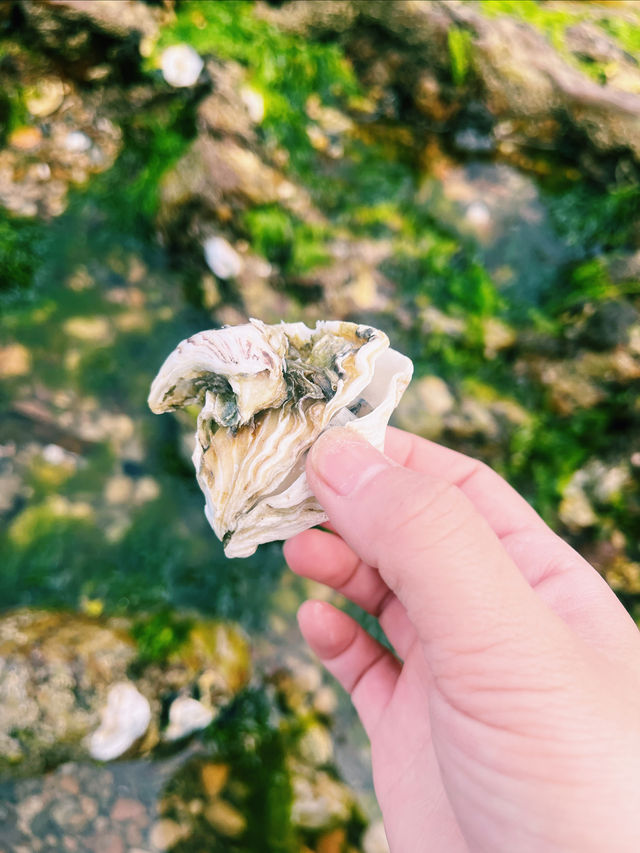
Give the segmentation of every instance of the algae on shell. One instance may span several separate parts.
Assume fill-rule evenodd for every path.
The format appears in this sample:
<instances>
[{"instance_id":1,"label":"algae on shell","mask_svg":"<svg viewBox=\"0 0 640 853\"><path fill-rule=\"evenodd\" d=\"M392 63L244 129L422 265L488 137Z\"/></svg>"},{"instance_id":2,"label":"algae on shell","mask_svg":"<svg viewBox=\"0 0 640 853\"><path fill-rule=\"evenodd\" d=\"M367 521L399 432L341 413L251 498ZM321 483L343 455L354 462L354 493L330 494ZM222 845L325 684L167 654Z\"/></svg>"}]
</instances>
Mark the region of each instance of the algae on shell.
<instances>
[{"instance_id":1,"label":"algae on shell","mask_svg":"<svg viewBox=\"0 0 640 853\"><path fill-rule=\"evenodd\" d=\"M200 405L193 458L198 481L206 498L205 514L217 536L223 541L227 557L249 557L260 543L286 538L328 519L308 487L305 472L305 457L312 444L325 429L340 425L354 430L381 449L388 420L410 380L413 366L407 357L389 348L388 336L373 327L338 321L318 322L314 330L301 323L265 324L253 318L248 324L201 332L180 343L164 362L150 389L149 406L156 414L195 404Z\"/></svg>"}]
</instances>

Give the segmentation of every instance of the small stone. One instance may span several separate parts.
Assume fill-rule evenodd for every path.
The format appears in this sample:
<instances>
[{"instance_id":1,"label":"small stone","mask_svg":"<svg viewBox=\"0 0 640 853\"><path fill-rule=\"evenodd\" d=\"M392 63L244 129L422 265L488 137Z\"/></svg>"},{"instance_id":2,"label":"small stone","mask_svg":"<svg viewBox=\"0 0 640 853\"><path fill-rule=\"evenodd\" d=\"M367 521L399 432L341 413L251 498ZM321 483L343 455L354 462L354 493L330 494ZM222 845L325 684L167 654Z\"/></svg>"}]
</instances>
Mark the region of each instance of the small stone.
<instances>
[{"instance_id":1,"label":"small stone","mask_svg":"<svg viewBox=\"0 0 640 853\"><path fill-rule=\"evenodd\" d=\"M156 479L150 476L143 476L137 483L134 491L133 500L136 505L141 505L157 498L160 493L160 487Z\"/></svg>"},{"instance_id":2,"label":"small stone","mask_svg":"<svg viewBox=\"0 0 640 853\"><path fill-rule=\"evenodd\" d=\"M338 699L334 690L328 686L322 686L315 694L313 698L313 707L316 712L325 716L328 716L334 713L338 704Z\"/></svg>"},{"instance_id":3,"label":"small stone","mask_svg":"<svg viewBox=\"0 0 640 853\"><path fill-rule=\"evenodd\" d=\"M97 835L87 839L86 840L87 847L94 853L125 853L125 848L124 843L121 837L114 833L107 833L105 834Z\"/></svg>"},{"instance_id":4,"label":"small stone","mask_svg":"<svg viewBox=\"0 0 640 853\"><path fill-rule=\"evenodd\" d=\"M64 329L67 334L80 340L97 344L105 344L110 342L113 336L113 331L109 322L105 317L97 316L78 316L69 318L64 324Z\"/></svg>"},{"instance_id":5,"label":"small stone","mask_svg":"<svg viewBox=\"0 0 640 853\"><path fill-rule=\"evenodd\" d=\"M197 52L190 46L186 44L179 44L167 48L161 56L160 63L163 76L166 82L173 87L180 88L193 86L197 81L204 66L204 62Z\"/></svg>"},{"instance_id":6,"label":"small stone","mask_svg":"<svg viewBox=\"0 0 640 853\"><path fill-rule=\"evenodd\" d=\"M104 493L106 502L111 505L115 505L129 502L132 497L134 484L132 478L125 475L117 475L110 478L107 482Z\"/></svg>"},{"instance_id":7,"label":"small stone","mask_svg":"<svg viewBox=\"0 0 640 853\"><path fill-rule=\"evenodd\" d=\"M203 246L206 263L214 274L219 278L224 279L235 278L242 272L244 265L243 260L227 240L222 237L214 236L207 239Z\"/></svg>"},{"instance_id":8,"label":"small stone","mask_svg":"<svg viewBox=\"0 0 640 853\"><path fill-rule=\"evenodd\" d=\"M169 849L182 839L187 834L186 830L175 821L167 818L157 821L152 827L149 838L150 842L157 850L164 851Z\"/></svg>"},{"instance_id":9,"label":"small stone","mask_svg":"<svg viewBox=\"0 0 640 853\"><path fill-rule=\"evenodd\" d=\"M485 153L493 151L495 147L495 140L491 134L481 132L474 128L469 127L457 131L454 136L454 145L459 151L467 153Z\"/></svg>"},{"instance_id":10,"label":"small stone","mask_svg":"<svg viewBox=\"0 0 640 853\"><path fill-rule=\"evenodd\" d=\"M98 803L92 797L86 796L81 796L80 803L83 813L88 820L94 820L98 813Z\"/></svg>"},{"instance_id":11,"label":"small stone","mask_svg":"<svg viewBox=\"0 0 640 853\"><path fill-rule=\"evenodd\" d=\"M58 783L59 787L66 792L73 795L78 795L80 788L77 780L75 777L65 773L59 778Z\"/></svg>"},{"instance_id":12,"label":"small stone","mask_svg":"<svg viewBox=\"0 0 640 853\"><path fill-rule=\"evenodd\" d=\"M204 814L209 823L222 834L229 837L235 837L243 833L246 827L246 819L236 808L229 803L223 800L214 800L205 810Z\"/></svg>"},{"instance_id":13,"label":"small stone","mask_svg":"<svg viewBox=\"0 0 640 853\"><path fill-rule=\"evenodd\" d=\"M31 127L23 126L15 129L10 135L8 139L8 144L12 147L22 151L28 151L33 150L39 146L42 141L42 131L37 127Z\"/></svg>"},{"instance_id":14,"label":"small stone","mask_svg":"<svg viewBox=\"0 0 640 853\"><path fill-rule=\"evenodd\" d=\"M93 144L91 138L81 131L71 131L66 136L63 143L64 148L71 153L82 153L88 151Z\"/></svg>"},{"instance_id":15,"label":"small stone","mask_svg":"<svg viewBox=\"0 0 640 853\"><path fill-rule=\"evenodd\" d=\"M0 348L0 378L8 378L20 376L27 374L31 368L31 355L29 350L23 344L15 343Z\"/></svg>"},{"instance_id":16,"label":"small stone","mask_svg":"<svg viewBox=\"0 0 640 853\"><path fill-rule=\"evenodd\" d=\"M379 820L372 823L367 829L362 840L362 847L363 853L389 853L389 846L384 828L383 822Z\"/></svg>"},{"instance_id":17,"label":"small stone","mask_svg":"<svg viewBox=\"0 0 640 853\"><path fill-rule=\"evenodd\" d=\"M598 518L592 505L584 490L584 479L580 476L582 472L578 471L573 476L565 488L559 508L559 517L570 530L576 531L597 524Z\"/></svg>"},{"instance_id":18,"label":"small stone","mask_svg":"<svg viewBox=\"0 0 640 853\"><path fill-rule=\"evenodd\" d=\"M129 798L121 797L115 802L110 814L112 821L134 821L139 824L145 825L148 821L146 808L142 802Z\"/></svg>"},{"instance_id":19,"label":"small stone","mask_svg":"<svg viewBox=\"0 0 640 853\"><path fill-rule=\"evenodd\" d=\"M263 120L265 113L265 109L263 96L259 92L247 86L241 89L240 96L246 108L252 122L259 124Z\"/></svg>"},{"instance_id":20,"label":"small stone","mask_svg":"<svg viewBox=\"0 0 640 853\"><path fill-rule=\"evenodd\" d=\"M444 418L454 410L456 403L455 399L446 382L436 375L428 375L412 382L401 400L393 418L400 427L430 438L437 438L444 429Z\"/></svg>"},{"instance_id":21,"label":"small stone","mask_svg":"<svg viewBox=\"0 0 640 853\"><path fill-rule=\"evenodd\" d=\"M317 853L343 853L346 838L345 829L337 828L319 837L316 848Z\"/></svg>"},{"instance_id":22,"label":"small stone","mask_svg":"<svg viewBox=\"0 0 640 853\"><path fill-rule=\"evenodd\" d=\"M484 319L483 324L484 354L488 358L494 358L499 351L513 346L516 340L516 334L513 328L502 321L494 317Z\"/></svg>"},{"instance_id":23,"label":"small stone","mask_svg":"<svg viewBox=\"0 0 640 853\"><path fill-rule=\"evenodd\" d=\"M303 734L298 743L298 749L300 754L304 761L314 766L320 766L329 763L333 756L333 744L330 733L326 727L318 723L309 726Z\"/></svg>"},{"instance_id":24,"label":"small stone","mask_svg":"<svg viewBox=\"0 0 640 853\"><path fill-rule=\"evenodd\" d=\"M32 115L41 118L46 117L54 113L61 105L64 99L64 85L60 79L55 77L41 79L36 86L26 95L25 102L27 108Z\"/></svg>"},{"instance_id":25,"label":"small stone","mask_svg":"<svg viewBox=\"0 0 640 853\"><path fill-rule=\"evenodd\" d=\"M224 764L208 763L202 766L201 770L201 774L203 786L209 798L213 799L218 796L225 786L229 776L229 766Z\"/></svg>"}]
</instances>

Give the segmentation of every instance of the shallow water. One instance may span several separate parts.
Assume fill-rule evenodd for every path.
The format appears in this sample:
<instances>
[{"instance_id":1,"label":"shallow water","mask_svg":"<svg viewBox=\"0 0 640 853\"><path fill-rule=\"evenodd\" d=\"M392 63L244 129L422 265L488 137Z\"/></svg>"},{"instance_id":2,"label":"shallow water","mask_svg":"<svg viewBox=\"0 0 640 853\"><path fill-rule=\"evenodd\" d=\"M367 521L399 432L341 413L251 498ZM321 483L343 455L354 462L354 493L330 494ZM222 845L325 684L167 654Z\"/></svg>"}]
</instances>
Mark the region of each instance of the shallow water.
<instances>
[{"instance_id":1,"label":"shallow water","mask_svg":"<svg viewBox=\"0 0 640 853\"><path fill-rule=\"evenodd\" d=\"M256 690L277 705L269 679L280 667L317 680L294 623L297 606L307 595L328 594L286 572L279 543L263 546L248 560L227 560L207 524L190 460L193 422L187 413L154 417L145 406L149 385L164 357L179 340L201 329L243 319L256 305L287 319L313 320L319 311L381 326L416 362L416 388L423 377L447 381L439 400L417 398L438 413L429 421L405 425L486 459L513 480L548 518L612 578L632 609L640 592L639 554L630 534L639 517L638 468L629 451L638 428L634 373L604 361L599 374L573 376L583 356L602 351L588 327L601 302L626 303L633 312L639 290L635 278L616 283L607 272L610 255L630 256L639 246L620 189L595 185L557 158L540 179L497 153L462 151L410 122L372 120L360 106L347 121L323 113L304 86L347 113L349 98L364 97L337 45L278 42L242 57L254 84L261 84L267 110L263 126L250 128L250 148L269 158L301 193L295 215L284 201L216 199L215 213L196 195L183 208L157 205L159 186L196 134L195 103L210 91L169 92L156 72L137 69L132 79L108 83L100 107L122 126L122 146L113 166L71 183L65 209L51 216L44 188L37 219L0 221L3 272L0 336L3 357L0 434L0 608L50 608L133 619L151 657L183 618L236 620L252 638ZM161 813L158 802L177 786L183 801L194 799L192 761L212 759L198 740L159 756L104 767L68 763L36 778L3 781L0 847L59 850L74 822L87 839L114 831L112 843L147 849L151 827L179 808ZM344 696L332 720L336 765L369 814L375 814L366 741ZM623 489L602 502L588 491L598 522L581 527L563 506L571 477L594 457L629 472ZM245 259L257 255L272 272L245 288L210 276L201 247L208 227L223 230ZM232 711L230 727L255 724L266 785L282 770L283 733L253 700ZM232 21L219 46L221 57L241 55L247 34ZM212 38L205 27L179 19L181 38ZM209 129L200 133L237 141L245 129ZM224 758L246 775L245 752L231 749ZM216 837L221 849L261 849L255 839L243 847ZM610 351L629 355L623 329ZM23 112L14 121L51 129ZM19 34L4 29L4 42L20 44ZM294 850L292 839L268 849ZM40 154L25 154L27 171ZM80 804L78 778L89 800ZM101 145L87 137L97 159ZM96 90L78 87L88 101Z\"/></svg>"}]
</instances>

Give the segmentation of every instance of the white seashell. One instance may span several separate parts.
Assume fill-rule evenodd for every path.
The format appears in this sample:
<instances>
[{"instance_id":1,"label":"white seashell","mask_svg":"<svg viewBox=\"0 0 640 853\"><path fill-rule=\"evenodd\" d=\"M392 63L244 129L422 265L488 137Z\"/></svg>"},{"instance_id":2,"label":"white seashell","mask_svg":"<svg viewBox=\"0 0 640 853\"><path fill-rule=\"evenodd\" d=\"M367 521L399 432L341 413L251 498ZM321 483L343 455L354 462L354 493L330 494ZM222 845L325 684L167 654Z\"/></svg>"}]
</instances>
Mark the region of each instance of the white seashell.
<instances>
[{"instance_id":1,"label":"white seashell","mask_svg":"<svg viewBox=\"0 0 640 853\"><path fill-rule=\"evenodd\" d=\"M104 761L112 760L123 754L140 738L145 734L151 719L151 709L148 701L131 682L122 682L113 685L109 690L106 705L102 711L100 727L89 737L88 747L90 755L97 760Z\"/></svg>"},{"instance_id":2,"label":"white seashell","mask_svg":"<svg viewBox=\"0 0 640 853\"><path fill-rule=\"evenodd\" d=\"M204 62L197 52L190 46L186 44L176 44L164 50L160 59L160 63L163 76L166 82L173 87L180 88L193 86L197 81L204 66Z\"/></svg>"},{"instance_id":3,"label":"white seashell","mask_svg":"<svg viewBox=\"0 0 640 853\"><path fill-rule=\"evenodd\" d=\"M241 257L226 239L218 236L214 236L207 239L203 245L206 263L214 274L219 278L224 279L234 278L241 273L244 265Z\"/></svg>"},{"instance_id":4,"label":"white seashell","mask_svg":"<svg viewBox=\"0 0 640 853\"><path fill-rule=\"evenodd\" d=\"M213 712L196 699L189 697L179 697L174 700L169 709L169 722L165 734L165 738L170 741L182 738L196 731L206 728L213 721Z\"/></svg>"},{"instance_id":5,"label":"white seashell","mask_svg":"<svg viewBox=\"0 0 640 853\"><path fill-rule=\"evenodd\" d=\"M223 541L227 557L249 557L260 543L286 538L328 519L309 488L305 476L305 457L312 444L325 429L340 425L354 430L381 449L388 420L410 380L413 366L408 358L389 348L388 336L375 328L339 321L318 322L314 330L301 323L283 323L273 327L252 319L249 324L202 332L180 343L162 366L150 389L149 406L156 414L196 403L200 405L193 458L199 483L206 497L205 514L217 536Z\"/></svg>"}]
</instances>

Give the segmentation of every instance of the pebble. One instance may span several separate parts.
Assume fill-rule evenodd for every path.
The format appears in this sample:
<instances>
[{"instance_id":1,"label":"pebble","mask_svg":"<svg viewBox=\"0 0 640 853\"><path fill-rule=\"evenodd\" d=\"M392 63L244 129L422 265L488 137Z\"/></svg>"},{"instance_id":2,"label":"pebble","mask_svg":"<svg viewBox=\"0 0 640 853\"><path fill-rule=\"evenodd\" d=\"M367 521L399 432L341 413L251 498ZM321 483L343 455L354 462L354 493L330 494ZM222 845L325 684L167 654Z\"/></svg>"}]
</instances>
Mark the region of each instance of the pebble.
<instances>
[{"instance_id":1,"label":"pebble","mask_svg":"<svg viewBox=\"0 0 640 853\"><path fill-rule=\"evenodd\" d=\"M372 823L367 829L362 840L363 853L389 853L389 847L384 828L383 822L379 820Z\"/></svg>"},{"instance_id":2,"label":"pebble","mask_svg":"<svg viewBox=\"0 0 640 853\"><path fill-rule=\"evenodd\" d=\"M224 764L210 763L202 765L201 774L203 786L208 796L212 799L218 796L225 786L229 776L229 766Z\"/></svg>"},{"instance_id":3,"label":"pebble","mask_svg":"<svg viewBox=\"0 0 640 853\"><path fill-rule=\"evenodd\" d=\"M264 100L261 94L255 90L249 87L243 87L240 92L240 96L246 108L250 118L254 123L259 124L263 120L265 113L265 109Z\"/></svg>"},{"instance_id":4,"label":"pebble","mask_svg":"<svg viewBox=\"0 0 640 853\"><path fill-rule=\"evenodd\" d=\"M40 129L36 127L29 127L25 126L16 128L10 135L8 141L10 146L21 151L29 151L38 147L42 141L42 133Z\"/></svg>"},{"instance_id":5,"label":"pebble","mask_svg":"<svg viewBox=\"0 0 640 853\"><path fill-rule=\"evenodd\" d=\"M91 147L93 143L89 136L81 131L72 131L67 134L63 144L66 150L72 153L80 153L88 151Z\"/></svg>"},{"instance_id":6,"label":"pebble","mask_svg":"<svg viewBox=\"0 0 640 853\"><path fill-rule=\"evenodd\" d=\"M165 818L158 821L152 827L149 838L151 845L157 849L163 851L169 849L182 839L184 832L183 828L176 822L170 819Z\"/></svg>"},{"instance_id":7,"label":"pebble","mask_svg":"<svg viewBox=\"0 0 640 853\"><path fill-rule=\"evenodd\" d=\"M234 837L240 835L246 827L246 819L236 808L229 803L223 800L216 800L209 805L205 810L205 816L209 823L222 834L229 837Z\"/></svg>"},{"instance_id":8,"label":"pebble","mask_svg":"<svg viewBox=\"0 0 640 853\"><path fill-rule=\"evenodd\" d=\"M29 112L35 117L44 118L54 113L61 105L64 99L64 85L60 79L55 77L50 77L41 79L38 84L25 99L25 104Z\"/></svg>"},{"instance_id":9,"label":"pebble","mask_svg":"<svg viewBox=\"0 0 640 853\"><path fill-rule=\"evenodd\" d=\"M111 818L115 821L134 821L138 824L143 826L148 823L148 818L146 808L140 801L129 798L122 797L117 799L111 811Z\"/></svg>"},{"instance_id":10,"label":"pebble","mask_svg":"<svg viewBox=\"0 0 640 853\"><path fill-rule=\"evenodd\" d=\"M19 343L14 343L0 348L0 378L11 378L25 375L30 371L32 362L30 351L23 345Z\"/></svg>"}]
</instances>

